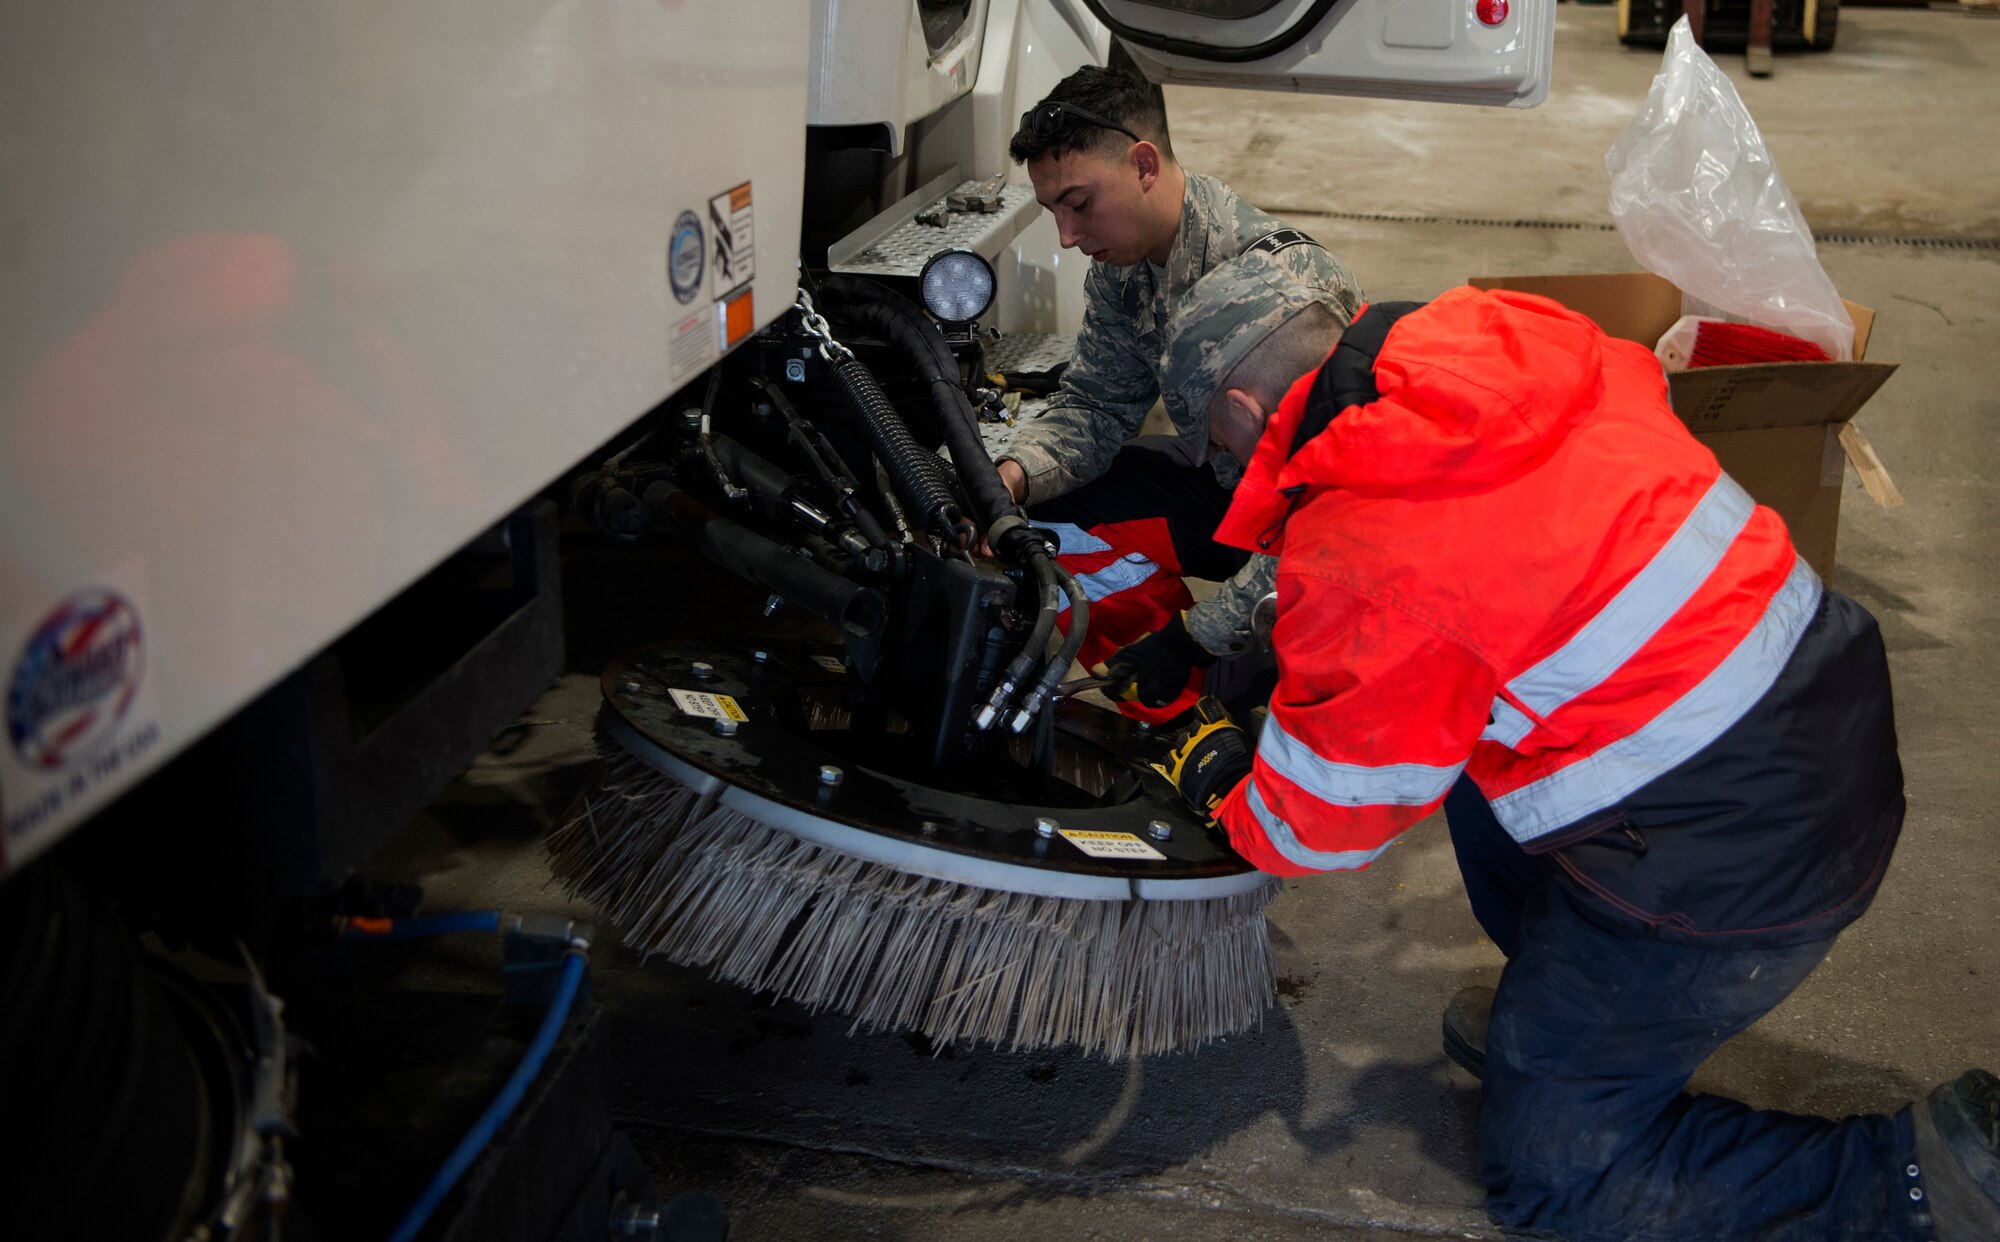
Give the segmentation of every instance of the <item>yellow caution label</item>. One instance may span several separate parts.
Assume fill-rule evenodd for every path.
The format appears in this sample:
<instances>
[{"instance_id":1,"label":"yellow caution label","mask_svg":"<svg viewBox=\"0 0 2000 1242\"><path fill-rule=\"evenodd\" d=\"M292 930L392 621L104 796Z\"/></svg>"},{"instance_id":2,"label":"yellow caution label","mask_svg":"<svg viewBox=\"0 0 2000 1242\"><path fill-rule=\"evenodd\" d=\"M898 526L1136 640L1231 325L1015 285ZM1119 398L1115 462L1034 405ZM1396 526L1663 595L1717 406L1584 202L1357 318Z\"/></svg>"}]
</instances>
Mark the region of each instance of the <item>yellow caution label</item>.
<instances>
[{"instance_id":1,"label":"yellow caution label","mask_svg":"<svg viewBox=\"0 0 2000 1242\"><path fill-rule=\"evenodd\" d=\"M740 723L747 722L747 715L734 698L728 695L686 690L676 688L669 691L678 708L685 713L697 717L713 719L729 719Z\"/></svg>"},{"instance_id":2,"label":"yellow caution label","mask_svg":"<svg viewBox=\"0 0 2000 1242\"><path fill-rule=\"evenodd\" d=\"M1059 829L1059 834L1087 855L1096 858L1164 860L1166 856L1133 833Z\"/></svg>"}]
</instances>

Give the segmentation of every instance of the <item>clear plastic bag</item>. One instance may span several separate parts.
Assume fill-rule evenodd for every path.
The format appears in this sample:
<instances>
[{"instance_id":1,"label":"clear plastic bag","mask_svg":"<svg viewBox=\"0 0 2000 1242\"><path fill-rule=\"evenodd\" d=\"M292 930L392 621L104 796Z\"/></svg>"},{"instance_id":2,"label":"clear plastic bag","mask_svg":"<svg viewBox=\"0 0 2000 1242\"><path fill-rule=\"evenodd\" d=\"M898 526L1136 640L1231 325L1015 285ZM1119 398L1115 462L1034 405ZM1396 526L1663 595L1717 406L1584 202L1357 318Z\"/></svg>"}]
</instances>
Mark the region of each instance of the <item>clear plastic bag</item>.
<instances>
[{"instance_id":1,"label":"clear plastic bag","mask_svg":"<svg viewBox=\"0 0 2000 1242\"><path fill-rule=\"evenodd\" d=\"M1694 41L1685 16L1672 29L1661 68L1641 109L1607 153L1611 213L1635 258L1648 269L1674 282L1687 296L1686 313L1723 314L1813 341L1837 361L1851 359L1853 326L1839 296L1817 260L1813 238L1755 124L1730 81Z\"/></svg>"}]
</instances>

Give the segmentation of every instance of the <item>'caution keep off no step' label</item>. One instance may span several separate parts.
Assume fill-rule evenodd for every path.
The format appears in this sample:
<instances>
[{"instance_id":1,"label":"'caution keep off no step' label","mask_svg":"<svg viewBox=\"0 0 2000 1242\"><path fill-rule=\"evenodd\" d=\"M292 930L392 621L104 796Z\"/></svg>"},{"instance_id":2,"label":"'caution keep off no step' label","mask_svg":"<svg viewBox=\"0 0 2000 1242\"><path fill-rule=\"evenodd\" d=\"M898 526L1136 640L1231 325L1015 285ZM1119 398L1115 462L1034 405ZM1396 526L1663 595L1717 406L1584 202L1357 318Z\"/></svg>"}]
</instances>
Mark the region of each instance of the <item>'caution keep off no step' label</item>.
<instances>
[{"instance_id":1,"label":"'caution keep off no step' label","mask_svg":"<svg viewBox=\"0 0 2000 1242\"><path fill-rule=\"evenodd\" d=\"M686 714L707 719L729 719L740 723L747 722L747 715L732 696L679 689L668 690L677 707Z\"/></svg>"},{"instance_id":2,"label":"'caution keep off no step' label","mask_svg":"<svg viewBox=\"0 0 2000 1242\"><path fill-rule=\"evenodd\" d=\"M1058 829L1060 835L1088 855L1095 858L1164 860L1166 856L1132 833Z\"/></svg>"}]
</instances>

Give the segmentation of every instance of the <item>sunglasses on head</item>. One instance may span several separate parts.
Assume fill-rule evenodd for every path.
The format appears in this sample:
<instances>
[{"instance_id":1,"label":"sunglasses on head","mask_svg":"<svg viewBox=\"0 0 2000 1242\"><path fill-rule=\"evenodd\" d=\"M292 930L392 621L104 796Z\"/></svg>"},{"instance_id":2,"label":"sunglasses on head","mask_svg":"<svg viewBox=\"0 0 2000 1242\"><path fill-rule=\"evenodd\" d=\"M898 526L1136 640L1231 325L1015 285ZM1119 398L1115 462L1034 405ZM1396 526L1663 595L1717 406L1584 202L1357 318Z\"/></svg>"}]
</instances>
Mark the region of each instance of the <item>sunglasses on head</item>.
<instances>
[{"instance_id":1,"label":"sunglasses on head","mask_svg":"<svg viewBox=\"0 0 2000 1242\"><path fill-rule=\"evenodd\" d=\"M1021 128L1036 138L1045 140L1055 137L1063 127L1066 118L1072 118L1090 125L1121 133L1136 142L1145 141L1130 129L1107 118L1076 105L1064 102L1045 102L1031 109L1022 115Z\"/></svg>"}]
</instances>

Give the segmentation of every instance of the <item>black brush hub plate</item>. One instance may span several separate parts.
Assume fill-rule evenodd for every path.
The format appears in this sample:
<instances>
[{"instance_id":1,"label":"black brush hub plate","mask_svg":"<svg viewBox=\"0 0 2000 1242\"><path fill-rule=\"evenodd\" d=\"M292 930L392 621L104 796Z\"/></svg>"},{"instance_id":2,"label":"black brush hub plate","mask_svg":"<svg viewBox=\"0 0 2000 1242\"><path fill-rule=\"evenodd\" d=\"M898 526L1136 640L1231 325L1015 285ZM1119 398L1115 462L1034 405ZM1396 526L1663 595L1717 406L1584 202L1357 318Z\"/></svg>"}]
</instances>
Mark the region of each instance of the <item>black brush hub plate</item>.
<instances>
[{"instance_id":1,"label":"black brush hub plate","mask_svg":"<svg viewBox=\"0 0 2000 1242\"><path fill-rule=\"evenodd\" d=\"M1054 777L1042 776L1002 752L977 765L978 776L936 777L892 721L852 717L843 706L847 682L834 650L787 642L756 643L679 640L636 649L611 661L602 678L606 731L625 748L677 778L717 794L723 804L806 837L910 871L1013 891L1108 898L1196 899L1251 891L1269 880L1230 850L1223 834L1196 817L1149 763L1165 762L1171 743L1115 713L1071 699L1058 705L1054 731ZM1163 857L1095 857L1062 831L1125 834ZM747 718L728 733L710 714L716 705L703 696L728 696ZM1046 837L1036 827L1039 818L1056 820L1058 829ZM821 775L826 764L840 769L836 784Z\"/></svg>"}]
</instances>

